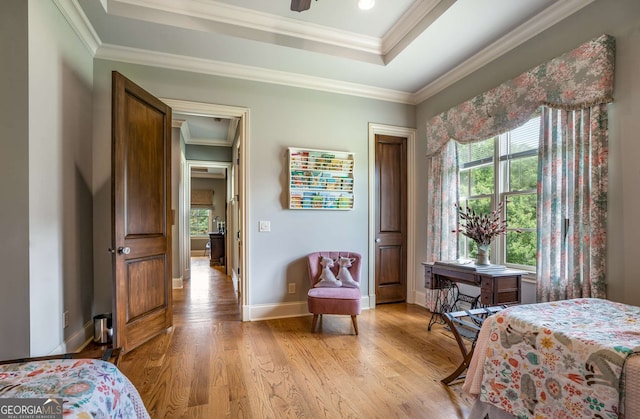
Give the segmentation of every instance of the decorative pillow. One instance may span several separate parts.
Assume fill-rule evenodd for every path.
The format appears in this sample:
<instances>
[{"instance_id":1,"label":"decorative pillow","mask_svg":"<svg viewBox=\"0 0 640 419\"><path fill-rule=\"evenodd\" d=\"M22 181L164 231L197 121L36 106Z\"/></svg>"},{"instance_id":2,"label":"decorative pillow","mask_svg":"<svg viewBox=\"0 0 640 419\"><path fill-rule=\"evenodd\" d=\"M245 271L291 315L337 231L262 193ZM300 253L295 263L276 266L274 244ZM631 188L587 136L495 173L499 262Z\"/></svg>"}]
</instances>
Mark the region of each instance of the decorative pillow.
<instances>
[{"instance_id":1,"label":"decorative pillow","mask_svg":"<svg viewBox=\"0 0 640 419\"><path fill-rule=\"evenodd\" d=\"M355 288L359 288L359 282L355 281L349 271L348 268L352 266L352 263L356 260L353 258L339 257L338 261L339 269L337 279L342 282L342 286L346 287Z\"/></svg>"},{"instance_id":2,"label":"decorative pillow","mask_svg":"<svg viewBox=\"0 0 640 419\"><path fill-rule=\"evenodd\" d=\"M319 264L322 266L322 271L318 282L313 287L342 287L342 282L336 278L334 274L331 269L334 265L334 260L323 256Z\"/></svg>"}]
</instances>

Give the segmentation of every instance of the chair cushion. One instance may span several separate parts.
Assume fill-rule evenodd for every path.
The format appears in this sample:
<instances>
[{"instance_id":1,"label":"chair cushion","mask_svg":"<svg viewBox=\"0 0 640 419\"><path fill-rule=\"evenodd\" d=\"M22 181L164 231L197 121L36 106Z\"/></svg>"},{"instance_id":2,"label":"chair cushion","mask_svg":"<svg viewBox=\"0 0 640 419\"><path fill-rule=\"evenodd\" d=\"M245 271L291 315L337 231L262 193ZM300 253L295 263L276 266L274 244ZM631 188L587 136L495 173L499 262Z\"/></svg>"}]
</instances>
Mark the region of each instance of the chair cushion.
<instances>
[{"instance_id":1,"label":"chair cushion","mask_svg":"<svg viewBox=\"0 0 640 419\"><path fill-rule=\"evenodd\" d=\"M343 299L350 300L355 299L360 300L361 296L360 289L355 288L337 287L339 288L322 287L317 288L311 288L308 293L309 297L317 298L336 299Z\"/></svg>"},{"instance_id":2,"label":"chair cushion","mask_svg":"<svg viewBox=\"0 0 640 419\"><path fill-rule=\"evenodd\" d=\"M360 289L340 287L342 288L313 288L308 291L308 308L310 313L317 314L328 314L359 315L361 312L361 296Z\"/></svg>"}]
</instances>

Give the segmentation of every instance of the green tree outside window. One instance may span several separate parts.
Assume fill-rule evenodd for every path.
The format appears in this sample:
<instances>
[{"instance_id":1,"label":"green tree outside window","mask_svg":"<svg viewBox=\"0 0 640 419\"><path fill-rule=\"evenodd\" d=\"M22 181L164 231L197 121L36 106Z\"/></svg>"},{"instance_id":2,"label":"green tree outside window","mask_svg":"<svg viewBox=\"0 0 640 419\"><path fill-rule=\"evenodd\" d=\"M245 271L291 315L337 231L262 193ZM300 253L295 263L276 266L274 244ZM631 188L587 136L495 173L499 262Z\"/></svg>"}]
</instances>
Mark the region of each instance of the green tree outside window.
<instances>
[{"instance_id":1,"label":"green tree outside window","mask_svg":"<svg viewBox=\"0 0 640 419\"><path fill-rule=\"evenodd\" d=\"M502 249L501 253L492 257L494 263L505 264L534 268L536 264L537 238L537 216L536 212L537 198L537 181L538 161L537 154L540 117L536 115L524 125L506 133L487 140L458 146L458 156L460 168L459 177L459 206L472 208L478 213L490 213L500 201L506 201L504 217L507 221L507 233L500 237L498 248ZM459 239L459 256L463 258L476 258L477 251L475 243L461 235Z\"/></svg>"},{"instance_id":2,"label":"green tree outside window","mask_svg":"<svg viewBox=\"0 0 640 419\"><path fill-rule=\"evenodd\" d=\"M190 209L190 236L206 236L210 230L210 220L211 210L207 209Z\"/></svg>"}]
</instances>

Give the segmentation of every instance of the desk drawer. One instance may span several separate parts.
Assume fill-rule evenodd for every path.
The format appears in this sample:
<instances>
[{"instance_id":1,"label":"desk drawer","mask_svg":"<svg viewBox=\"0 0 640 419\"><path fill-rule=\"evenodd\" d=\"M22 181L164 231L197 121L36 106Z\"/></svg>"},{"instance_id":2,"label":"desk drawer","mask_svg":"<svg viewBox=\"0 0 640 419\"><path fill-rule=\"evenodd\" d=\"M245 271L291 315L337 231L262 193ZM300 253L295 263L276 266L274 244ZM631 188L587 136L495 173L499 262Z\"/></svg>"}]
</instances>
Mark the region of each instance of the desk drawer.
<instances>
[{"instance_id":1,"label":"desk drawer","mask_svg":"<svg viewBox=\"0 0 640 419\"><path fill-rule=\"evenodd\" d=\"M481 286L481 291L485 291L492 292L493 290L493 279L489 277L482 277L481 279L481 283L480 288Z\"/></svg>"},{"instance_id":2,"label":"desk drawer","mask_svg":"<svg viewBox=\"0 0 640 419\"><path fill-rule=\"evenodd\" d=\"M446 278L451 278L455 282L463 283L476 286L480 284L480 279L475 272L466 272L459 270L454 271L440 268L435 266L432 270L432 276L437 277L440 275Z\"/></svg>"},{"instance_id":3,"label":"desk drawer","mask_svg":"<svg viewBox=\"0 0 640 419\"><path fill-rule=\"evenodd\" d=\"M424 285L426 289L436 289L438 284L438 282L436 278L432 275L431 268L429 268L431 267L425 268L425 280Z\"/></svg>"},{"instance_id":4,"label":"desk drawer","mask_svg":"<svg viewBox=\"0 0 640 419\"><path fill-rule=\"evenodd\" d=\"M519 283L520 279L516 276L509 276L507 277L502 277L496 278L496 291L500 291L510 289L515 289L519 288Z\"/></svg>"}]
</instances>

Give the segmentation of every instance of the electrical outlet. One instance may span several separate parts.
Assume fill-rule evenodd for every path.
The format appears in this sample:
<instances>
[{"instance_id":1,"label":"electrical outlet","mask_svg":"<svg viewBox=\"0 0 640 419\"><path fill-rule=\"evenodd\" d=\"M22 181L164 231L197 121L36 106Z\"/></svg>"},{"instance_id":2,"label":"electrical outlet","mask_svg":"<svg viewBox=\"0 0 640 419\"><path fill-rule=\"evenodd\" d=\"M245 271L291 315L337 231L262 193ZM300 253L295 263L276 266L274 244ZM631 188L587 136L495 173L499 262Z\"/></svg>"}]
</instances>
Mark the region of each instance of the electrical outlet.
<instances>
[{"instance_id":1,"label":"electrical outlet","mask_svg":"<svg viewBox=\"0 0 640 419\"><path fill-rule=\"evenodd\" d=\"M263 220L259 221L259 232L269 232L270 230L270 221L261 221Z\"/></svg>"},{"instance_id":2,"label":"electrical outlet","mask_svg":"<svg viewBox=\"0 0 640 419\"><path fill-rule=\"evenodd\" d=\"M296 284L294 283L289 283L288 286L288 293L290 294L294 294L296 291Z\"/></svg>"},{"instance_id":3,"label":"electrical outlet","mask_svg":"<svg viewBox=\"0 0 640 419\"><path fill-rule=\"evenodd\" d=\"M67 328L69 325L69 313L68 311L64 311L63 314L63 328Z\"/></svg>"}]
</instances>

